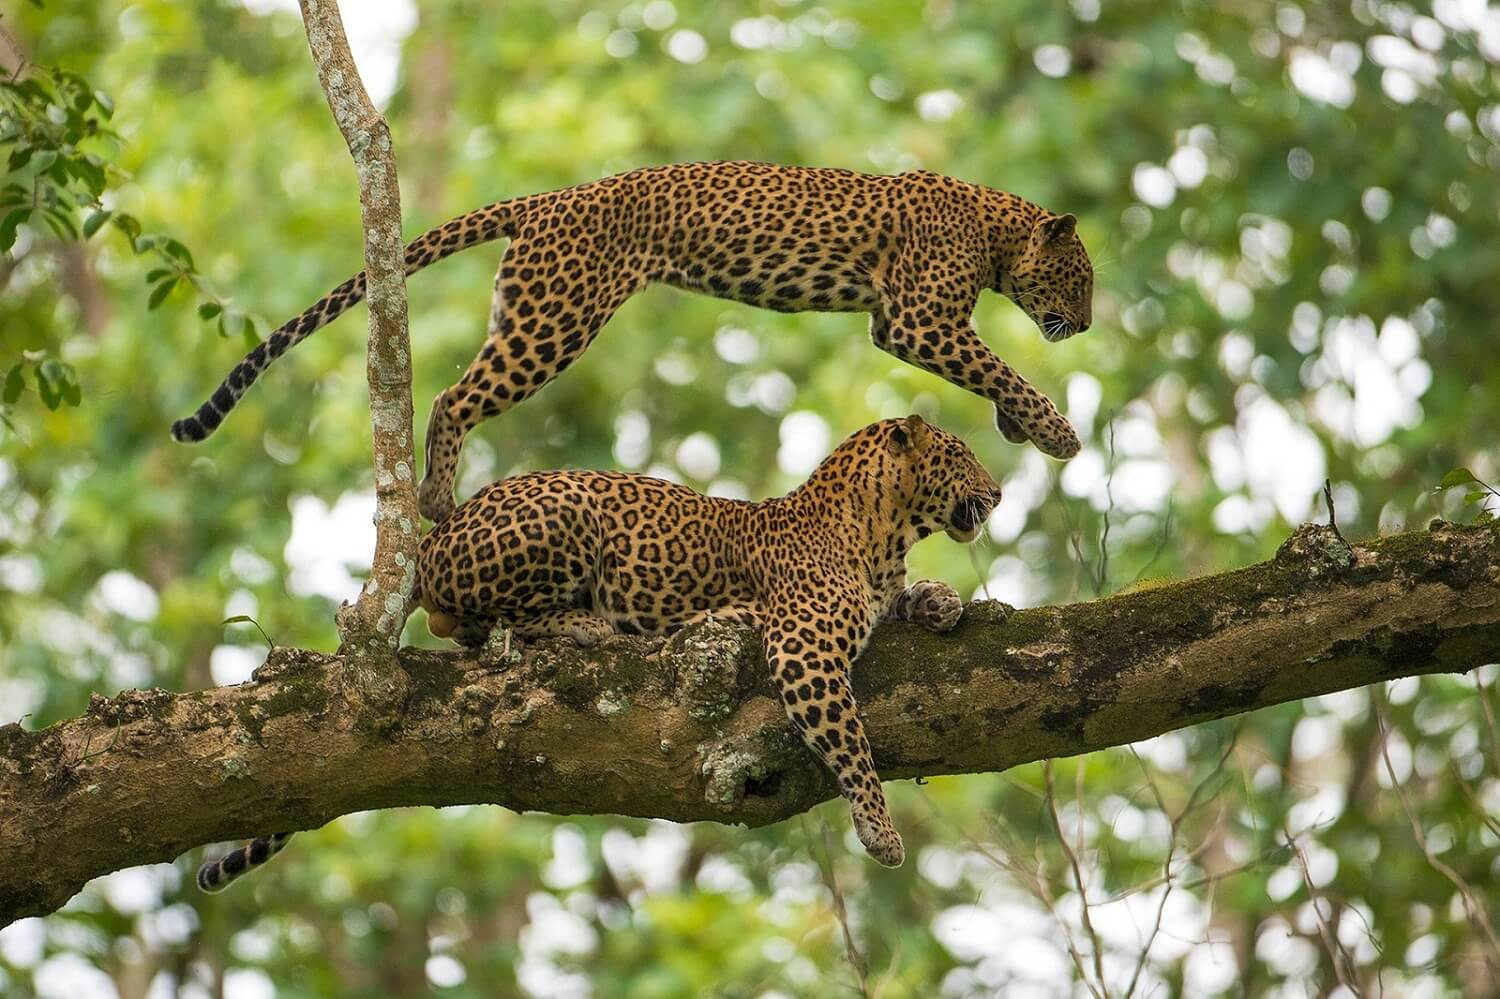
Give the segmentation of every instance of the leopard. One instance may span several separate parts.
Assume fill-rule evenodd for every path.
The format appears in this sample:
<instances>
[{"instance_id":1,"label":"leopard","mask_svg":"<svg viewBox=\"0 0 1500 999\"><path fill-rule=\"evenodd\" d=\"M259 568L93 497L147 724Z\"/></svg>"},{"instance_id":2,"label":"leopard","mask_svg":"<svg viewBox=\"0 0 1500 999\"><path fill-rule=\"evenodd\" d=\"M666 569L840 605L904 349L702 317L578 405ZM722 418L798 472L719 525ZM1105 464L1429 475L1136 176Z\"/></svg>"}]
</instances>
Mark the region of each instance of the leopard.
<instances>
[{"instance_id":1,"label":"leopard","mask_svg":"<svg viewBox=\"0 0 1500 999\"><path fill-rule=\"evenodd\" d=\"M851 669L881 621L903 621L940 633L958 626L965 606L952 585L931 579L907 584L906 555L917 542L940 531L965 545L977 539L1001 498L1001 489L964 441L913 415L867 425L841 442L800 486L784 496L758 501L709 496L677 483L637 473L578 470L532 472L504 478L480 490L419 539L414 601L425 609L430 632L476 650L502 629L524 642L563 638L585 648L621 635L668 636L707 619L738 623L758 630L766 665L791 725L833 775L866 852L881 865L899 866L905 859L904 843L891 818L851 683ZM198 884L214 891L277 854L290 833L260 838L199 870Z\"/></svg>"},{"instance_id":2,"label":"leopard","mask_svg":"<svg viewBox=\"0 0 1500 999\"><path fill-rule=\"evenodd\" d=\"M869 339L887 353L992 402L996 428L1011 443L1030 443L1063 461L1080 451L1080 439L1064 415L980 338L971 319L981 290L998 291L1019 306L1049 342L1059 342L1090 328L1094 271L1072 214L1055 214L1016 195L925 170L888 174L751 162L700 162L642 168L551 192L495 202L434 227L404 248L408 275L459 251L504 237L509 240L495 280L485 342L461 378L434 399L426 432L424 477L418 490L421 515L436 523L452 512L459 452L469 430L537 393L579 358L625 301L653 282L784 313L807 311L869 313ZM182 443L205 441L272 361L363 299L367 282L360 271L253 347L193 415L174 422L171 436Z\"/></svg>"}]
</instances>

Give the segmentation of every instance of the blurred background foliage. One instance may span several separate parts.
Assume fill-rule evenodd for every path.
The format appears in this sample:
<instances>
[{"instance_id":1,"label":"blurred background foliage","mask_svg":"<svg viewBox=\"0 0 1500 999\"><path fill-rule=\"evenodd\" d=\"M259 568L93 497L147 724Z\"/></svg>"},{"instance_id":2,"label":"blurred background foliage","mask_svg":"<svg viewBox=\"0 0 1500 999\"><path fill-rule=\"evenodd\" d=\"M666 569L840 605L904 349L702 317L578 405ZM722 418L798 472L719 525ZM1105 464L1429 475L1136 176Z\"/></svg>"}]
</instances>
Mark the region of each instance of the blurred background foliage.
<instances>
[{"instance_id":1,"label":"blurred background foliage","mask_svg":"<svg viewBox=\"0 0 1500 999\"><path fill-rule=\"evenodd\" d=\"M470 437L461 489L514 470L572 465L646 469L729 495L761 496L791 488L836 440L872 419L917 410L970 440L1007 490L985 541L970 549L934 540L914 554L913 571L1020 604L1066 601L1266 558L1295 522L1326 516L1317 495L1326 476L1349 537L1483 515L1483 490L1436 488L1454 467L1495 483L1500 412L1500 11L1479 0L1404 3L874 1L434 3L345 4L364 75L392 121L409 235L485 202L672 160L749 158L870 170L935 169L1076 213L1099 274L1092 331L1052 347L996 295L975 316L982 334L1069 413L1089 446L1065 467L998 439L985 404L872 349L859 316L781 316L656 288L628 303L593 350L545 393ZM305 837L265 872L218 898L192 889L193 856L100 879L57 915L0 931L0 990L9 995L724 995L1497 995L1500 978L1500 753L1493 666L1466 677L1409 680L1269 710L1049 767L891 787L912 861L891 873L865 860L837 803L766 831L455 808L352 816ZM174 446L165 429L210 392L244 347L360 266L355 175L317 87L293 4L276 0L9 0L4 10L0 294L0 719L38 727L82 710L90 693L154 684L178 690L243 680L265 653L249 615L278 643L331 648L333 606L353 591L371 540L363 311L318 334L270 372L206 446ZM436 266L409 282L418 422L481 342L496 246Z\"/></svg>"}]
</instances>

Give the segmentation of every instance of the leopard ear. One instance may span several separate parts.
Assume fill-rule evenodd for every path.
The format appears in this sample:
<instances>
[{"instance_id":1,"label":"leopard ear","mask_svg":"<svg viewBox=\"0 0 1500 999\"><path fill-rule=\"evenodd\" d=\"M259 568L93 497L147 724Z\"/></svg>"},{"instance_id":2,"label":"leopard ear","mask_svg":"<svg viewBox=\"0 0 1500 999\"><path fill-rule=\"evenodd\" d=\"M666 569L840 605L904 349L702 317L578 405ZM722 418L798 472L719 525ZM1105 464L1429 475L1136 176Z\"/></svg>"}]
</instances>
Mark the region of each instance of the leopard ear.
<instances>
[{"instance_id":1,"label":"leopard ear","mask_svg":"<svg viewBox=\"0 0 1500 999\"><path fill-rule=\"evenodd\" d=\"M1073 235L1076 229L1076 217L1071 214L1063 214L1042 223L1042 231L1047 241L1052 244L1061 243Z\"/></svg>"},{"instance_id":2,"label":"leopard ear","mask_svg":"<svg viewBox=\"0 0 1500 999\"><path fill-rule=\"evenodd\" d=\"M930 439L930 429L921 416L913 413L892 430L889 440L890 449L897 454L907 454L925 447Z\"/></svg>"}]
</instances>

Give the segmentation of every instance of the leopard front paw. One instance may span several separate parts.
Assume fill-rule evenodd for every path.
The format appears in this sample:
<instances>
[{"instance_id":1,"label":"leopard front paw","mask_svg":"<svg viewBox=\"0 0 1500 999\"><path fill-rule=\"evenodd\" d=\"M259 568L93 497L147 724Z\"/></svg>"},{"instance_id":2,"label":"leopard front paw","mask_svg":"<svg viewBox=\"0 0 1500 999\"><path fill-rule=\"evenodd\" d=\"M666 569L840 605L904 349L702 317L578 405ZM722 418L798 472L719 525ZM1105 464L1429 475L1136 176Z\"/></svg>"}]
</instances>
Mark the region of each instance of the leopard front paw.
<instances>
[{"instance_id":1,"label":"leopard front paw","mask_svg":"<svg viewBox=\"0 0 1500 999\"><path fill-rule=\"evenodd\" d=\"M903 839L886 817L864 819L855 815L855 831L871 857L883 866L890 868L900 867L904 863L905 855Z\"/></svg>"},{"instance_id":2,"label":"leopard front paw","mask_svg":"<svg viewBox=\"0 0 1500 999\"><path fill-rule=\"evenodd\" d=\"M1027 443L1030 439L1029 435L1023 430L1019 423L1003 411L997 404L994 408L994 420L996 428L1009 443L1022 444Z\"/></svg>"},{"instance_id":3,"label":"leopard front paw","mask_svg":"<svg viewBox=\"0 0 1500 999\"><path fill-rule=\"evenodd\" d=\"M580 648L590 648L616 634L615 630L606 620L595 618L585 621L576 621L567 625L565 629L568 637Z\"/></svg>"},{"instance_id":4,"label":"leopard front paw","mask_svg":"<svg viewBox=\"0 0 1500 999\"><path fill-rule=\"evenodd\" d=\"M909 592L909 620L935 632L946 632L955 627L963 614L963 603L957 591L946 583L935 581L923 581L913 585Z\"/></svg>"},{"instance_id":5,"label":"leopard front paw","mask_svg":"<svg viewBox=\"0 0 1500 999\"><path fill-rule=\"evenodd\" d=\"M1032 439L1038 448L1051 457L1061 460L1066 460L1075 456L1081 449L1081 440L1069 421L1059 414L1042 426Z\"/></svg>"}]
</instances>

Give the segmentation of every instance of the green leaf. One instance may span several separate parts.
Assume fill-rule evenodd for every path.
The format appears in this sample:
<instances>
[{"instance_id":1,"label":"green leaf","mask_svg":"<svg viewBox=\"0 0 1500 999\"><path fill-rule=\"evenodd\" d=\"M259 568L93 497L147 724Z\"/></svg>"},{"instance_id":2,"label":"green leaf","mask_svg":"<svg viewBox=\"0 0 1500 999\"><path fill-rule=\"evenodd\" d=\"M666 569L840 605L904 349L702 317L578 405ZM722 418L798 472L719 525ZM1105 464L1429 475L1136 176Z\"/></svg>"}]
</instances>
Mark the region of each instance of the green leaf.
<instances>
[{"instance_id":1,"label":"green leaf","mask_svg":"<svg viewBox=\"0 0 1500 999\"><path fill-rule=\"evenodd\" d=\"M85 220L81 230L85 239L91 238L103 225L109 221L112 213L107 210L101 210L91 213Z\"/></svg>"},{"instance_id":2,"label":"green leaf","mask_svg":"<svg viewBox=\"0 0 1500 999\"><path fill-rule=\"evenodd\" d=\"M187 248L179 241L169 236L158 237L160 248L169 255L185 263L189 270L194 269L193 258Z\"/></svg>"},{"instance_id":3,"label":"green leaf","mask_svg":"<svg viewBox=\"0 0 1500 999\"><path fill-rule=\"evenodd\" d=\"M7 404L13 404L18 400L24 388L24 365L18 362L10 370L4 382L3 390L0 390L0 400Z\"/></svg>"},{"instance_id":4,"label":"green leaf","mask_svg":"<svg viewBox=\"0 0 1500 999\"><path fill-rule=\"evenodd\" d=\"M134 244L135 239L139 236L141 229L139 221L133 216L125 213L117 213L114 217L114 225Z\"/></svg>"},{"instance_id":5,"label":"green leaf","mask_svg":"<svg viewBox=\"0 0 1500 999\"><path fill-rule=\"evenodd\" d=\"M35 166L37 174L47 171L58 159L58 155L55 150L45 149L36 153L30 158L30 162Z\"/></svg>"},{"instance_id":6,"label":"green leaf","mask_svg":"<svg viewBox=\"0 0 1500 999\"><path fill-rule=\"evenodd\" d=\"M50 410L56 410L62 401L61 385L54 385L47 375L46 364L38 366L35 370L35 380L37 384L39 393L44 404Z\"/></svg>"},{"instance_id":7,"label":"green leaf","mask_svg":"<svg viewBox=\"0 0 1500 999\"><path fill-rule=\"evenodd\" d=\"M54 359L50 359L43 362L39 369L39 377L44 376L46 380L56 391L60 400L76 407L81 401L81 390L77 380L76 372L70 364ZM49 408L55 408L49 404Z\"/></svg>"},{"instance_id":8,"label":"green leaf","mask_svg":"<svg viewBox=\"0 0 1500 999\"><path fill-rule=\"evenodd\" d=\"M93 95L95 102L106 119L111 119L114 111L114 104L112 99L106 93L101 90L96 90Z\"/></svg>"},{"instance_id":9,"label":"green leaf","mask_svg":"<svg viewBox=\"0 0 1500 999\"><path fill-rule=\"evenodd\" d=\"M103 168L100 164L93 162L91 157L72 160L72 169L74 173L84 184L92 198L96 199L101 196L106 186L106 176Z\"/></svg>"},{"instance_id":10,"label":"green leaf","mask_svg":"<svg viewBox=\"0 0 1500 999\"><path fill-rule=\"evenodd\" d=\"M1464 501L1466 504L1479 502L1485 499L1490 494L1483 490L1477 490L1465 494Z\"/></svg>"},{"instance_id":11,"label":"green leaf","mask_svg":"<svg viewBox=\"0 0 1500 999\"><path fill-rule=\"evenodd\" d=\"M1478 481L1471 471L1463 466L1452 470L1443 477L1440 484L1440 489L1446 489L1466 483Z\"/></svg>"},{"instance_id":12,"label":"green leaf","mask_svg":"<svg viewBox=\"0 0 1500 999\"><path fill-rule=\"evenodd\" d=\"M148 299L148 310L153 310L159 306L178 283L176 277L161 281L152 292Z\"/></svg>"},{"instance_id":13,"label":"green leaf","mask_svg":"<svg viewBox=\"0 0 1500 999\"><path fill-rule=\"evenodd\" d=\"M0 222L0 252L8 252L14 244L19 226L31 213L31 207L27 206L10 211Z\"/></svg>"},{"instance_id":14,"label":"green leaf","mask_svg":"<svg viewBox=\"0 0 1500 999\"><path fill-rule=\"evenodd\" d=\"M269 636L258 622L253 618L247 615L237 615L225 619L223 622L224 625L239 623L248 623L255 627L270 648L274 649L275 645Z\"/></svg>"},{"instance_id":15,"label":"green leaf","mask_svg":"<svg viewBox=\"0 0 1500 999\"><path fill-rule=\"evenodd\" d=\"M211 320L220 314L222 310L222 306L218 303L214 302L208 302L200 304L197 311L200 318L205 321Z\"/></svg>"},{"instance_id":16,"label":"green leaf","mask_svg":"<svg viewBox=\"0 0 1500 999\"><path fill-rule=\"evenodd\" d=\"M145 278L146 283L151 284L173 273L170 268L158 267L148 271Z\"/></svg>"},{"instance_id":17,"label":"green leaf","mask_svg":"<svg viewBox=\"0 0 1500 999\"><path fill-rule=\"evenodd\" d=\"M44 216L50 228L65 240L76 240L79 234L70 214L63 210L56 207L45 209Z\"/></svg>"}]
</instances>

